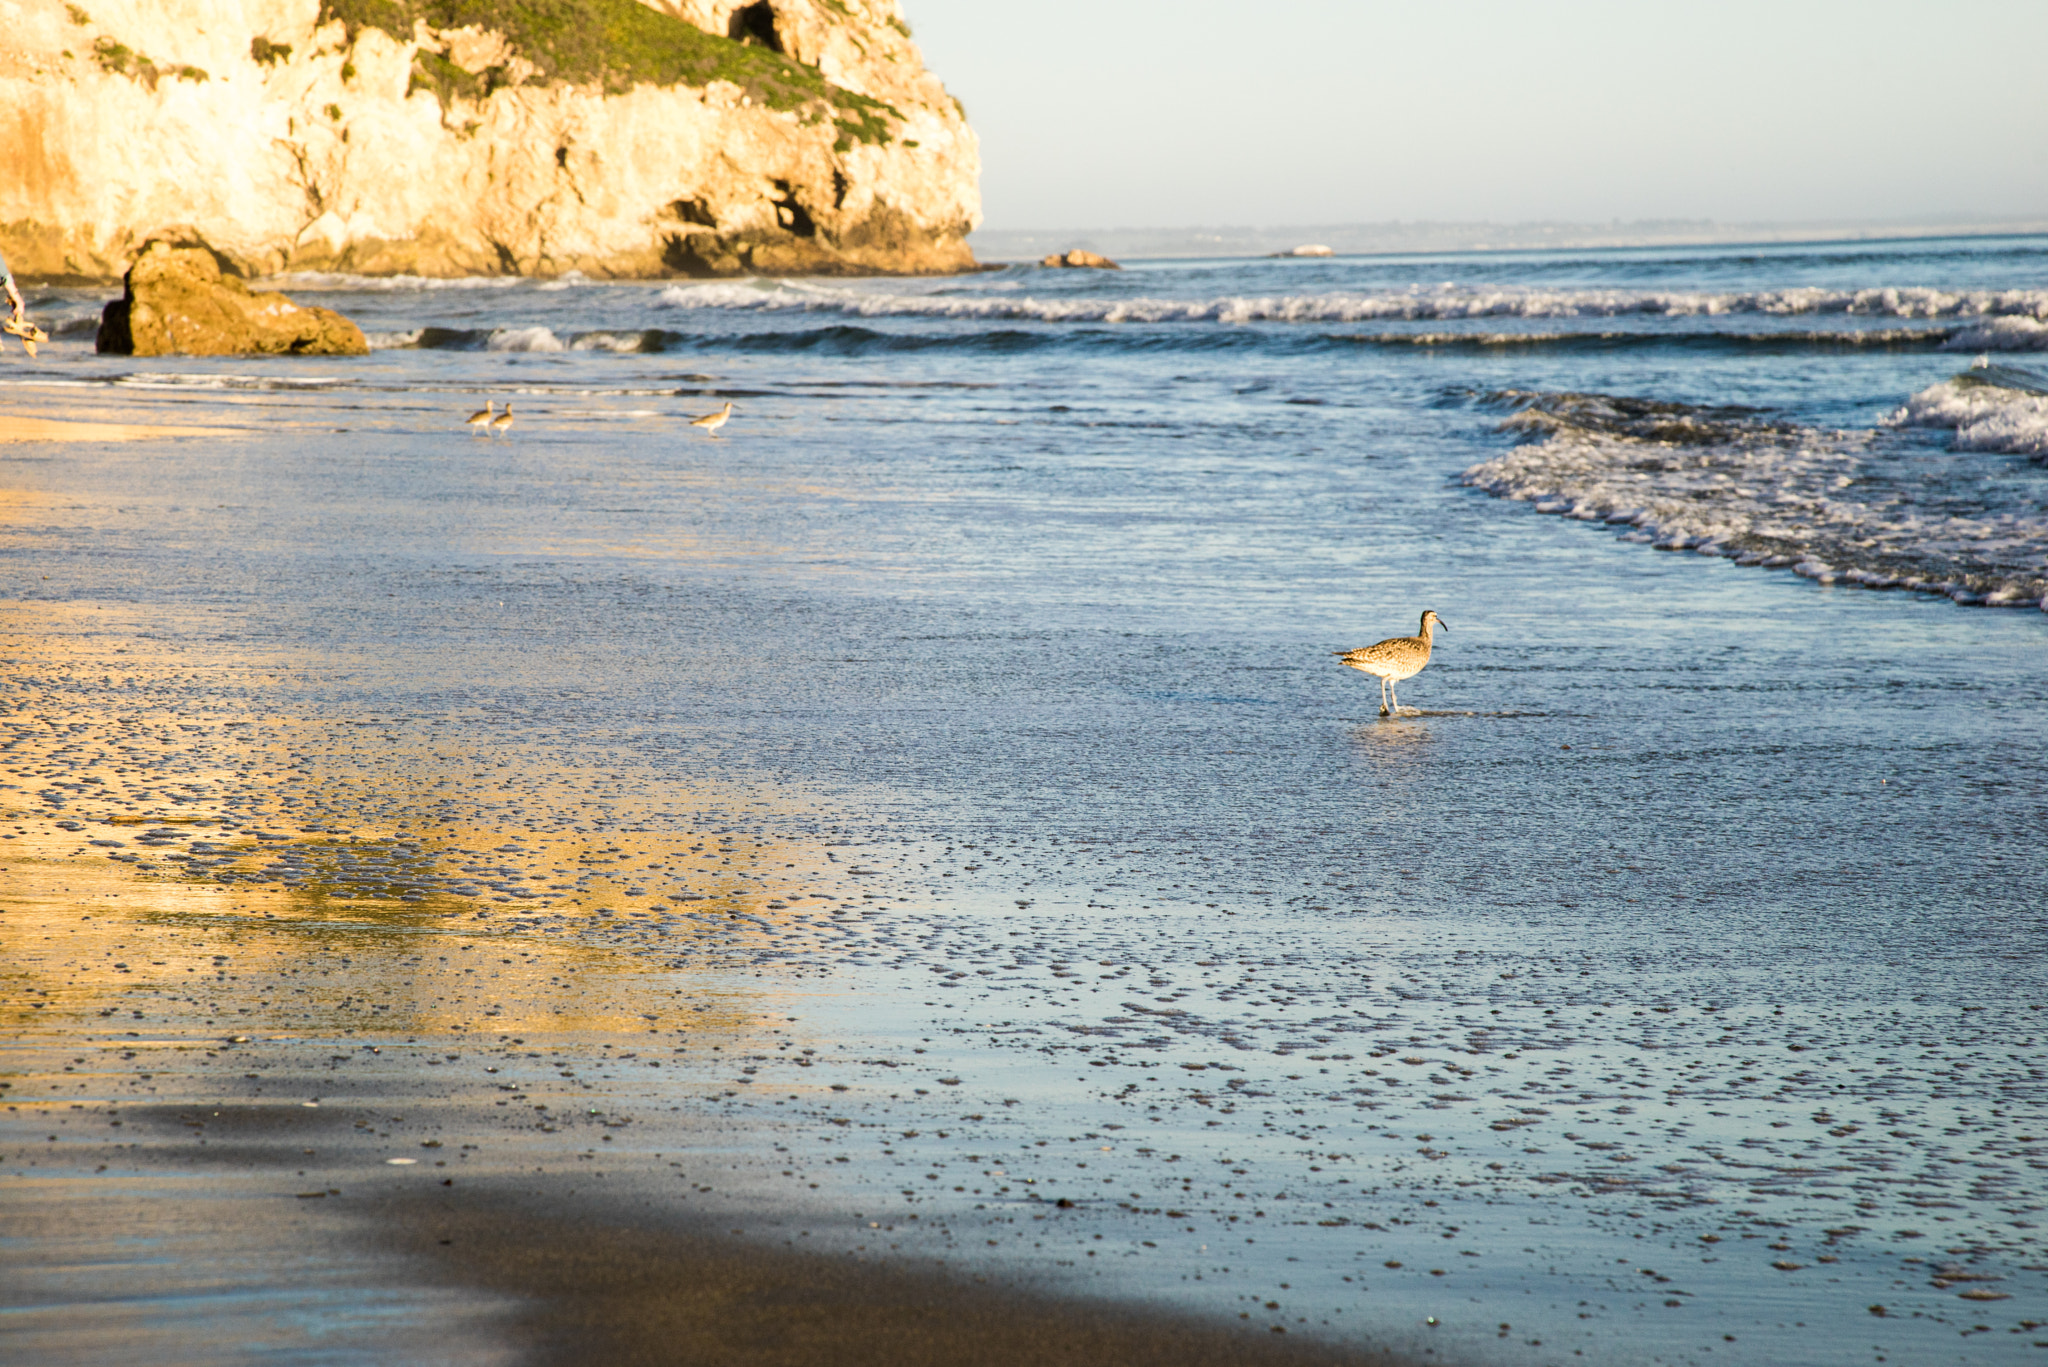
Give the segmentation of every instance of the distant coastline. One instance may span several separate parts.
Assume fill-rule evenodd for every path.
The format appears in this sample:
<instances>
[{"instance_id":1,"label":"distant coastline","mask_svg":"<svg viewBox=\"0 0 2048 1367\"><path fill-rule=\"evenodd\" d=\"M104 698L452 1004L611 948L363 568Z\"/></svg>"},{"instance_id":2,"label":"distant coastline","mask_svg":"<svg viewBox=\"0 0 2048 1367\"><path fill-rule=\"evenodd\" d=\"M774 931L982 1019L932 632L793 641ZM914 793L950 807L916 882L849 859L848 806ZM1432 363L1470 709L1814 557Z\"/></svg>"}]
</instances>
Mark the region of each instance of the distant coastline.
<instances>
[{"instance_id":1,"label":"distant coastline","mask_svg":"<svg viewBox=\"0 0 2048 1367\"><path fill-rule=\"evenodd\" d=\"M1393 255L1415 253L1652 248L1754 244L1761 246L1889 241L1945 237L1988 237L2048 233L2048 217L2021 220L1941 219L1781 222L1719 222L1712 220L1647 220L1600 223L1537 221L1515 223L1412 220L1332 225L1062 229L980 229L968 239L981 261L1025 261L1077 246L1120 259L1267 256L1310 243L1329 245L1335 255Z\"/></svg>"}]
</instances>

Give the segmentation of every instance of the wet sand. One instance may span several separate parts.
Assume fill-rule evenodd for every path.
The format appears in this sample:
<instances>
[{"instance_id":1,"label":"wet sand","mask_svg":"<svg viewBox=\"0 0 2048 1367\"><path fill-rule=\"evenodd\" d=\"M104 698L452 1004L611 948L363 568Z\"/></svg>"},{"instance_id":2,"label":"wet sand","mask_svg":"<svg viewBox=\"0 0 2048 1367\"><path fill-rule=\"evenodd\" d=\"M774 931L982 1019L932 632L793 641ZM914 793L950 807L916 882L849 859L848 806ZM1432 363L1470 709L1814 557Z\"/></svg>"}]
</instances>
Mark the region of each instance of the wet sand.
<instances>
[{"instance_id":1,"label":"wet sand","mask_svg":"<svg viewBox=\"0 0 2048 1367\"><path fill-rule=\"evenodd\" d=\"M386 996L394 985L371 937L354 937L326 956L342 994L279 1009L316 960L257 898L199 910L105 868L73 865L61 885L22 885L58 840L8 860L5 936L17 963L49 962L31 947L63 942L64 963L90 969L18 1002L5 1054L0 1139L11 1238L0 1252L10 1314L0 1337L24 1360L104 1364L322 1361L337 1342L351 1361L682 1364L1360 1364L1450 1361L1427 1350L1396 1352L1111 1299L1071 1276L1022 1273L968 1250L1014 1238L1017 1219L1042 1240L1090 1241L1070 1203L1034 1200L997 1215L934 1211L931 1219L847 1208L844 1191L794 1196L773 1170L778 1162L816 1163L817 1154L790 1155L787 1127L731 1104L727 1077L635 1089L614 1082L628 1068L690 1067L690 1055L758 1047L772 1020L715 989L676 1004L654 975L576 955L551 967L591 975L558 1024L423 1034L419 1020L346 1024L353 995ZM418 975L403 985L462 1014L497 1009L463 981L473 970L418 971L419 950L448 950L456 960L492 942L430 932L405 950ZM873 1125L822 1082L768 1102L829 1126ZM660 1007L625 1024L596 999L615 994ZM117 986L148 964L140 993Z\"/></svg>"},{"instance_id":2,"label":"wet sand","mask_svg":"<svg viewBox=\"0 0 2048 1367\"><path fill-rule=\"evenodd\" d=\"M121 1107L118 1142L61 1135L68 1174L14 1181L9 1223L41 1256L4 1258L13 1292L9 1351L37 1361L159 1364L317 1359L321 1342L345 1335L350 1357L416 1362L846 1364L1352 1364L1385 1367L1418 1359L1243 1328L951 1271L939 1260L879 1256L860 1243L832 1253L801 1251L762 1224L760 1209L684 1214L658 1185L664 1168L606 1154L604 1170L541 1165L521 1173L473 1162L396 1168L365 1150L364 1133L392 1123L383 1106L332 1101L313 1111L224 1100L210 1105ZM489 1134L486 1118L432 1102L406 1108L415 1131ZM30 1138L7 1125L10 1149ZM76 1269L96 1268L88 1293Z\"/></svg>"},{"instance_id":3,"label":"wet sand","mask_svg":"<svg viewBox=\"0 0 2048 1367\"><path fill-rule=\"evenodd\" d=\"M232 435L236 429L207 426L176 426L116 421L85 421L53 418L0 411L0 442L31 443L123 442L163 438Z\"/></svg>"},{"instance_id":4,"label":"wet sand","mask_svg":"<svg viewBox=\"0 0 2048 1367\"><path fill-rule=\"evenodd\" d=\"M191 365L131 387L135 415L274 428L279 439L9 446L9 537L0 915L7 1029L0 1171L33 1236L5 1246L8 1354L49 1361L516 1361L549 1343L553 1266L496 1267L498 1230L542 1260L594 1229L672 1267L729 1240L728 1259L822 1260L904 1286L1248 1333L1257 1343L1509 1365L2026 1362L2044 1315L2040 860L2030 857L2048 761L2036 617L1841 589L1615 542L1449 485L1477 441L1413 398L1257 410L1302 439L1279 465L1262 429L1204 419L1173 442L1136 434L1231 401L1236 362L1205 362L1203 404L1104 392L1131 425L1081 428L1042 408L1071 370L958 367L965 401L931 386L846 401L829 365L797 385L786 356L759 363L738 431L677 443L668 416L711 407L650 357L644 389L602 391L602 357L380 354L353 371ZM1425 593L1453 629L1393 720L1327 652L1408 628ZM438 387L523 382L514 436L454 430L474 396ZM395 1215L407 1205L473 1230L493 1261Z\"/></svg>"}]
</instances>

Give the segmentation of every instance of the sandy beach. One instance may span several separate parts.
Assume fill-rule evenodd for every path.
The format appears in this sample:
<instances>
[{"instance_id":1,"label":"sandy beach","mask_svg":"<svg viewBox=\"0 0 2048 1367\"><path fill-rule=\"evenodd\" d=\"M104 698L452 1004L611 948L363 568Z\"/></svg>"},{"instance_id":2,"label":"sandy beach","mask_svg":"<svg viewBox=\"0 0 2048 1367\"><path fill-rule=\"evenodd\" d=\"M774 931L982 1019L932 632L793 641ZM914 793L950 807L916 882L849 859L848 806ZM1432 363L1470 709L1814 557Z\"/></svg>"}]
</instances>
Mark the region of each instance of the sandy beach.
<instances>
[{"instance_id":1,"label":"sandy beach","mask_svg":"<svg viewBox=\"0 0 2048 1367\"><path fill-rule=\"evenodd\" d=\"M178 433L5 444L0 806L2 1357L43 1362L1441 1362L1523 1367L2031 1362L2045 1323L2041 940L2048 874L2034 852L2048 772L2039 608L1972 606L2027 580L2039 464L1901 417L1954 398L1968 300L2016 298L1980 243L1866 256L1206 263L920 282L328 288L377 348L361 359L100 358L76 342L91 293L38 302L57 341L5 383L10 415ZM1332 653L1412 630L1425 606L1447 625L1395 718ZM1743 539L1799 536L1840 563L1784 565ZM1903 279L1914 337L1854 302ZM1645 522L1593 507L1641 473ZM516 406L509 433L463 427L486 397ZM1518 497L1559 470L1593 493ZM1832 291L1832 316L1772 311ZM716 440L686 423L733 402Z\"/></svg>"},{"instance_id":2,"label":"sandy beach","mask_svg":"<svg viewBox=\"0 0 2048 1367\"><path fill-rule=\"evenodd\" d=\"M1014 1242L1128 1256L1137 1240L1108 1245L1069 1201L874 1219L780 1166L830 1161L801 1147L803 1130L874 1132L874 1112L823 1082L755 1103L700 1067L709 1053L751 1057L784 1030L727 990L681 994L629 958L569 952L486 994L459 960L511 949L508 936L426 923L342 927L280 915L279 898L154 887L66 856L73 838L55 829L15 840L6 863L9 961L50 986L16 997L0 1138L9 1168L10 1349L47 1362L251 1362L316 1353L338 1326L308 1324L307 1304L339 1312L351 1353L415 1362L650 1363L1402 1363L1434 1356L1320 1341L1317 1334L1116 1303L1079 1275L1016 1275L975 1250ZM551 986L574 974L583 980L543 1007Z\"/></svg>"},{"instance_id":3,"label":"sandy beach","mask_svg":"<svg viewBox=\"0 0 2048 1367\"><path fill-rule=\"evenodd\" d=\"M0 441L19 443L111 442L198 436L230 436L232 429L200 426L166 426L107 421L84 421L24 415L19 413L0 412Z\"/></svg>"}]
</instances>

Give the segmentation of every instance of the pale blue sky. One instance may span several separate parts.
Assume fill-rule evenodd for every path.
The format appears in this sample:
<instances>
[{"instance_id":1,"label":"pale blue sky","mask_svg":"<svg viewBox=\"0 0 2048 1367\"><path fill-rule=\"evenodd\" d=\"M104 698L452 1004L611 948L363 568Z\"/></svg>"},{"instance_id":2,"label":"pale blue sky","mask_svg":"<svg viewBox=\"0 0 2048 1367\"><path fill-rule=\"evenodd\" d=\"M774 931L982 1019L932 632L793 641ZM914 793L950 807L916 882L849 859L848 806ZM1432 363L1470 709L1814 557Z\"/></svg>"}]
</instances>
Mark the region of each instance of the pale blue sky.
<instances>
[{"instance_id":1,"label":"pale blue sky","mask_svg":"<svg viewBox=\"0 0 2048 1367\"><path fill-rule=\"evenodd\" d=\"M1602 0L1303 1L1283 6L1152 0L904 0L927 61L963 101L982 142L987 226L993 229L1459 220L1714 218L1721 221L2048 217L2048 0L1981 0L1970 5L1861 0L1725 0L1711 5Z\"/></svg>"}]
</instances>

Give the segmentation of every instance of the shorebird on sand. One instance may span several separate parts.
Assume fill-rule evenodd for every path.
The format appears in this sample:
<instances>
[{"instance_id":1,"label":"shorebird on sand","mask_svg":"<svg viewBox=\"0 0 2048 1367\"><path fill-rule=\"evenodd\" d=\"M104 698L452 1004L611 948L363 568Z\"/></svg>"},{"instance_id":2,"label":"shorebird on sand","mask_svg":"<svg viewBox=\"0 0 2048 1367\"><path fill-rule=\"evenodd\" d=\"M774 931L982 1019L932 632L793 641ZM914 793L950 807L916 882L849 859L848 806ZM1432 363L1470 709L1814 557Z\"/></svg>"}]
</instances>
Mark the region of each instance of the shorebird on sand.
<instances>
[{"instance_id":1,"label":"shorebird on sand","mask_svg":"<svg viewBox=\"0 0 2048 1367\"><path fill-rule=\"evenodd\" d=\"M1400 705L1393 685L1419 673L1429 662L1433 641L1433 629L1445 627L1433 609L1421 613L1419 632L1416 636L1391 638L1363 648L1336 653L1345 665L1380 678L1382 686L1381 715L1398 715Z\"/></svg>"},{"instance_id":2,"label":"shorebird on sand","mask_svg":"<svg viewBox=\"0 0 2048 1367\"><path fill-rule=\"evenodd\" d=\"M489 426L493 418L493 401L487 400L486 405L483 409L473 413L465 419L465 424L473 429L481 430Z\"/></svg>"},{"instance_id":3,"label":"shorebird on sand","mask_svg":"<svg viewBox=\"0 0 2048 1367\"><path fill-rule=\"evenodd\" d=\"M489 427L494 431L510 430L514 421L511 402L509 400L501 413L494 417L489 419Z\"/></svg>"},{"instance_id":4,"label":"shorebird on sand","mask_svg":"<svg viewBox=\"0 0 2048 1367\"><path fill-rule=\"evenodd\" d=\"M733 404L728 400L719 411L692 419L690 425L704 429L710 434L715 436L717 430L728 421L733 411Z\"/></svg>"}]
</instances>

